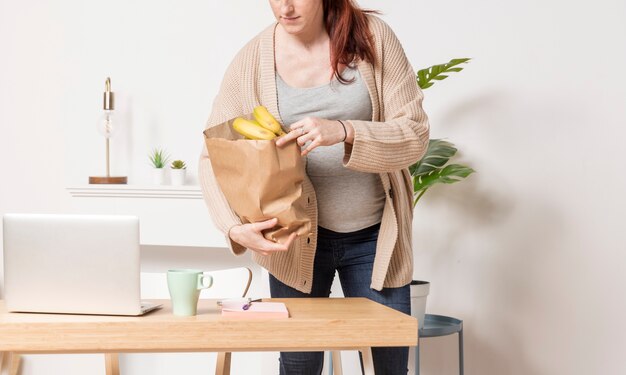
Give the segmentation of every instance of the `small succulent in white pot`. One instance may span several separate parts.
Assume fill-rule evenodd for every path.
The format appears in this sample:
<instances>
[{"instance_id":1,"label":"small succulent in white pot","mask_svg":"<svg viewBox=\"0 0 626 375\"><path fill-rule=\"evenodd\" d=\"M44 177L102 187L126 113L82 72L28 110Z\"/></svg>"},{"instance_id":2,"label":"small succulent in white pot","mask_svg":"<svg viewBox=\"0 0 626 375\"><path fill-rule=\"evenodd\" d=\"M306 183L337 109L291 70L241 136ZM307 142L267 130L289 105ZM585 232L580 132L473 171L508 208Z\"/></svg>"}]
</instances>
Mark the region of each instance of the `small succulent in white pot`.
<instances>
[{"instance_id":1,"label":"small succulent in white pot","mask_svg":"<svg viewBox=\"0 0 626 375\"><path fill-rule=\"evenodd\" d=\"M163 185L165 182L165 166L169 160L169 155L167 155L163 149L155 148L151 152L148 156L150 162L153 167L153 182L158 185Z\"/></svg>"},{"instance_id":2,"label":"small succulent in white pot","mask_svg":"<svg viewBox=\"0 0 626 375\"><path fill-rule=\"evenodd\" d=\"M154 148L148 156L150 161L154 168L159 169L163 169L169 160L169 155L166 155L164 149Z\"/></svg>"},{"instance_id":3,"label":"small succulent in white pot","mask_svg":"<svg viewBox=\"0 0 626 375\"><path fill-rule=\"evenodd\" d=\"M170 164L171 172L171 179L172 185L181 186L185 184L186 170L186 163L181 160L175 160Z\"/></svg>"}]
</instances>

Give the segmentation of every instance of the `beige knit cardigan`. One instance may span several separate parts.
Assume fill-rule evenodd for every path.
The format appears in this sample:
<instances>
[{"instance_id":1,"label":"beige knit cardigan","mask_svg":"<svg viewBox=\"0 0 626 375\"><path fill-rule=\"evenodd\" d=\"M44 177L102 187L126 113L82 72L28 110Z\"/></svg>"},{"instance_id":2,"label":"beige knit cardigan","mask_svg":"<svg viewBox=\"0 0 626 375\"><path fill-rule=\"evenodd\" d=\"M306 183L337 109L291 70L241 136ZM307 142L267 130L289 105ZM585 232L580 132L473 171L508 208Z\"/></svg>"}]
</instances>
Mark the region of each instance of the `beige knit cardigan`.
<instances>
[{"instance_id":1,"label":"beige knit cardigan","mask_svg":"<svg viewBox=\"0 0 626 375\"><path fill-rule=\"evenodd\" d=\"M422 108L423 95L416 82L415 74L405 55L402 46L389 26L376 16L368 16L378 61L375 66L363 61L358 62L358 68L368 88L372 104L372 121L361 121L346 119L354 128L354 144L345 144L344 166L357 171L379 173L386 195L370 287L379 291L384 287L401 287L411 282L413 263L412 249L413 187L408 167L420 159L426 151L429 139L429 125L427 116ZM250 41L236 56L227 70L207 123L207 128L253 111L254 106L263 105L280 121L277 99L274 52L274 31L277 24L273 24ZM312 222L312 232L307 236L301 236L293 242L289 250L265 256L253 252L253 259L282 282L302 292L311 293L314 261L317 241L317 207L316 196L311 182L307 177L303 184L303 192L308 200L307 213ZM216 181L206 149L203 149L199 164L199 180L210 215L218 229L225 234L231 251L237 256L247 249L228 238L227 234L230 228L242 222L230 207Z\"/></svg>"}]
</instances>

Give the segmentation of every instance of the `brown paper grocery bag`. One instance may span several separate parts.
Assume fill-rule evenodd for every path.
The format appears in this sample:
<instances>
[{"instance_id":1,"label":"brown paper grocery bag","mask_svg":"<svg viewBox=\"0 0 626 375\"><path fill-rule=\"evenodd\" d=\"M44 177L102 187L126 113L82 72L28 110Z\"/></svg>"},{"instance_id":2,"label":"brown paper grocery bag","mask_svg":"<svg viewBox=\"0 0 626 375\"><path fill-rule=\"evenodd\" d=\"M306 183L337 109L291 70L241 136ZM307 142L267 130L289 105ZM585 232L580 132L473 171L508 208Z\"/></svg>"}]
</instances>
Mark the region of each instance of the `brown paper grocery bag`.
<instances>
[{"instance_id":1,"label":"brown paper grocery bag","mask_svg":"<svg viewBox=\"0 0 626 375\"><path fill-rule=\"evenodd\" d=\"M311 227L311 222L305 212L306 202L302 186L305 174L299 146L294 141L278 149L274 140L267 141L247 140L232 129L234 119L204 130L206 146L214 173L221 189L231 207L244 223L263 221L276 217L278 221L276 227L263 232L266 239L284 243L293 231L301 235L309 234Z\"/></svg>"}]
</instances>

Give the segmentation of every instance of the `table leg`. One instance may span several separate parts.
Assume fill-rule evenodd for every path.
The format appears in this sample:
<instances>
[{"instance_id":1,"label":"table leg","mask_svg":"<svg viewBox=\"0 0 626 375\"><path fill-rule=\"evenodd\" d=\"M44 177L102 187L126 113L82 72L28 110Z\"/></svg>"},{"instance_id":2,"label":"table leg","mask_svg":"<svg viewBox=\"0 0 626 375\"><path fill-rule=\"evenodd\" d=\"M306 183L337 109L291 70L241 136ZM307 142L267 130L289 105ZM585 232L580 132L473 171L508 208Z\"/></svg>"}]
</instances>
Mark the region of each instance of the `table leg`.
<instances>
[{"instance_id":1,"label":"table leg","mask_svg":"<svg viewBox=\"0 0 626 375\"><path fill-rule=\"evenodd\" d=\"M21 355L17 353L13 353L12 366L10 374L13 375L18 375L20 374L21 360Z\"/></svg>"},{"instance_id":2,"label":"table leg","mask_svg":"<svg viewBox=\"0 0 626 375\"><path fill-rule=\"evenodd\" d=\"M5 370L6 364L7 359L6 358L9 354L10 353L0 352L0 375L4 375L7 374L8 370Z\"/></svg>"},{"instance_id":3,"label":"table leg","mask_svg":"<svg viewBox=\"0 0 626 375\"><path fill-rule=\"evenodd\" d=\"M460 372L459 370L460 375L464 375L464 363L463 344L463 330L462 327L458 334L459 344L459 364Z\"/></svg>"},{"instance_id":4,"label":"table leg","mask_svg":"<svg viewBox=\"0 0 626 375\"><path fill-rule=\"evenodd\" d=\"M106 375L119 375L119 358L118 353L106 353L105 356L105 361Z\"/></svg>"},{"instance_id":5,"label":"table leg","mask_svg":"<svg viewBox=\"0 0 626 375\"><path fill-rule=\"evenodd\" d=\"M364 371L364 375L375 375L372 355L371 348L372 347L365 347L367 348L362 348L360 351L362 355L363 367Z\"/></svg>"},{"instance_id":6,"label":"table leg","mask_svg":"<svg viewBox=\"0 0 626 375\"><path fill-rule=\"evenodd\" d=\"M415 375L420 375L420 351L419 342L418 340L418 344L415 348L415 369L414 371Z\"/></svg>"},{"instance_id":7,"label":"table leg","mask_svg":"<svg viewBox=\"0 0 626 375\"><path fill-rule=\"evenodd\" d=\"M334 375L343 375L342 368L341 352L335 350L331 352L331 356L332 360L331 370Z\"/></svg>"},{"instance_id":8,"label":"table leg","mask_svg":"<svg viewBox=\"0 0 626 375\"><path fill-rule=\"evenodd\" d=\"M216 374L217 375L230 375L231 359L231 352L219 352L217 357Z\"/></svg>"},{"instance_id":9,"label":"table leg","mask_svg":"<svg viewBox=\"0 0 626 375\"><path fill-rule=\"evenodd\" d=\"M20 371L20 366L21 358L20 354L12 352L0 352L0 375L18 375Z\"/></svg>"}]
</instances>

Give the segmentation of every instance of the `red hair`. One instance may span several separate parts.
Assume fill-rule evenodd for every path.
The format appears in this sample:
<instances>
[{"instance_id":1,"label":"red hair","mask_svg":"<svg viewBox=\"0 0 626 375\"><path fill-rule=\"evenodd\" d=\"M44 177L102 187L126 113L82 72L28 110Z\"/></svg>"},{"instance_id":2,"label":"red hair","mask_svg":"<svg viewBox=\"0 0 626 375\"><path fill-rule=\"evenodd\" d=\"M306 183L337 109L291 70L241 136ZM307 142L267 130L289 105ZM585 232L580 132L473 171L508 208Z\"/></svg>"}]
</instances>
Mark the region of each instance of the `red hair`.
<instances>
[{"instance_id":1,"label":"red hair","mask_svg":"<svg viewBox=\"0 0 626 375\"><path fill-rule=\"evenodd\" d=\"M356 59L368 61L372 64L376 64L373 37L369 29L366 15L369 13L378 13L377 11L360 9L352 0L323 0L325 28L330 38L330 44L331 66L333 70L333 75L342 83L346 84L352 82L344 79L339 73L339 64L348 65L353 63Z\"/></svg>"}]
</instances>

